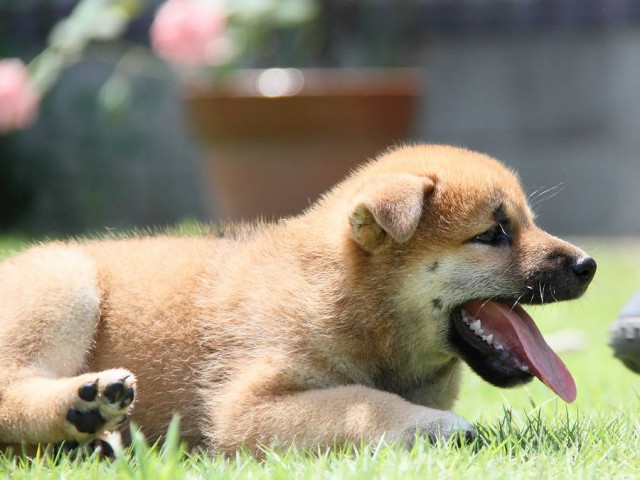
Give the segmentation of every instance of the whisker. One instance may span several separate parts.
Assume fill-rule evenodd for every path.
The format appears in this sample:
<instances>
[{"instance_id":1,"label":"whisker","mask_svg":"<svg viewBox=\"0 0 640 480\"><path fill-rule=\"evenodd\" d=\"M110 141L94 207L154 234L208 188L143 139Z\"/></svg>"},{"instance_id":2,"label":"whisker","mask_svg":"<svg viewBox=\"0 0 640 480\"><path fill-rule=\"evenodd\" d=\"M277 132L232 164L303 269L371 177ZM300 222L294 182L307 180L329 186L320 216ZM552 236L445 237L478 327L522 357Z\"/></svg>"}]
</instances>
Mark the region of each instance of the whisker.
<instances>
[{"instance_id":1,"label":"whisker","mask_svg":"<svg viewBox=\"0 0 640 480\"><path fill-rule=\"evenodd\" d=\"M443 394L446 394L449 390L451 381L456 370L457 369L453 368L450 371L448 376L442 388L441 387L439 398L441 398ZM461 360L457 359L455 360L456 364L460 362L460 361Z\"/></svg>"},{"instance_id":2,"label":"whisker","mask_svg":"<svg viewBox=\"0 0 640 480\"><path fill-rule=\"evenodd\" d=\"M539 187L537 188L527 196L528 200L531 201L535 199L539 196L541 191L546 187Z\"/></svg>"},{"instance_id":3,"label":"whisker","mask_svg":"<svg viewBox=\"0 0 640 480\"><path fill-rule=\"evenodd\" d=\"M487 304L491 301L493 300L489 299L486 299L488 300L485 300L482 304L480 308L481 309Z\"/></svg>"},{"instance_id":4,"label":"whisker","mask_svg":"<svg viewBox=\"0 0 640 480\"><path fill-rule=\"evenodd\" d=\"M518 304L525 294L526 293L522 293L515 301L510 310L512 312Z\"/></svg>"},{"instance_id":5,"label":"whisker","mask_svg":"<svg viewBox=\"0 0 640 480\"><path fill-rule=\"evenodd\" d=\"M534 209L543 203L547 201L555 196L564 190L565 186L564 181L554 186L546 189L542 191L539 189L529 196L529 201L532 209Z\"/></svg>"},{"instance_id":6,"label":"whisker","mask_svg":"<svg viewBox=\"0 0 640 480\"><path fill-rule=\"evenodd\" d=\"M564 182L560 182L560 183L556 185L546 189L543 187L537 189L528 197L529 201L538 201L543 198L548 194L554 193L560 191L564 188Z\"/></svg>"}]
</instances>

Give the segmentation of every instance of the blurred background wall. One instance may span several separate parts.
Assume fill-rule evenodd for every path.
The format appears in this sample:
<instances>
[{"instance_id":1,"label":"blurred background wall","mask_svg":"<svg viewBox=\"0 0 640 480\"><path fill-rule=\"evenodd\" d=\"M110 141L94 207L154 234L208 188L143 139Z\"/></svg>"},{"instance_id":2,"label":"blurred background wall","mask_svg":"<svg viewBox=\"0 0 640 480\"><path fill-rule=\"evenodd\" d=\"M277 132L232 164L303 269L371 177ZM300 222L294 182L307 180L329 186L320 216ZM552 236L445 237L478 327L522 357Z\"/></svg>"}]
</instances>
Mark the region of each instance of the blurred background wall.
<instances>
[{"instance_id":1,"label":"blurred background wall","mask_svg":"<svg viewBox=\"0 0 640 480\"><path fill-rule=\"evenodd\" d=\"M541 225L556 234L593 235L637 235L640 231L640 160L640 2L631 0L373 1L336 1L323 1L322 23L317 29L322 40L313 45L312 55L292 56L290 66L413 66L424 72L423 97L411 139L418 141L455 144L486 152L516 168L528 193L550 191L536 208ZM111 110L97 107L96 98L118 61L122 45L94 45L80 62L68 70L43 104L39 121L26 131L0 137L0 231L39 235L73 234L110 229L172 224L187 219L206 219L208 210L200 187L202 149L185 120L179 86L171 72L158 60L134 78L126 107ZM49 28L73 7L73 1L0 0L0 56L30 58L43 47ZM129 28L128 42L145 45L154 5Z\"/></svg>"}]
</instances>

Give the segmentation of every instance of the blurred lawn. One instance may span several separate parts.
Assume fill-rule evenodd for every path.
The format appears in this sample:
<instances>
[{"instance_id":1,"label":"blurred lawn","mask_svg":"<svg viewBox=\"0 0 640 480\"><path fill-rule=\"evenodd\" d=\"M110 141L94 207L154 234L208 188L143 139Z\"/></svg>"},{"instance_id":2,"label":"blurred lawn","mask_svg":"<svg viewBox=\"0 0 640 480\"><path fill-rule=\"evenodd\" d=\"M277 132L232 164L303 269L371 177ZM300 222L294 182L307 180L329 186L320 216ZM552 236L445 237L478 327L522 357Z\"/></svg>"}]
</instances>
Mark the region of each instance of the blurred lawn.
<instances>
[{"instance_id":1,"label":"blurred lawn","mask_svg":"<svg viewBox=\"0 0 640 480\"><path fill-rule=\"evenodd\" d=\"M24 248L26 244L25 240L21 238L12 236L0 236L0 259L20 250Z\"/></svg>"}]
</instances>

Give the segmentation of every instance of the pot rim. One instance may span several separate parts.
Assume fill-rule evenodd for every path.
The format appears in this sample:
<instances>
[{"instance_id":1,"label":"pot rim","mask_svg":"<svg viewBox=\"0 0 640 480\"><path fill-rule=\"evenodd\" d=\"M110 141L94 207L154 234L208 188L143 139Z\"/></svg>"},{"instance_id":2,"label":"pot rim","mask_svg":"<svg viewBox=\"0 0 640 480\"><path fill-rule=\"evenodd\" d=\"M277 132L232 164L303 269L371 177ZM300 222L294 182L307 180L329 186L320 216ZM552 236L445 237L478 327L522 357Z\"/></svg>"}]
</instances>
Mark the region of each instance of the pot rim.
<instances>
[{"instance_id":1,"label":"pot rim","mask_svg":"<svg viewBox=\"0 0 640 480\"><path fill-rule=\"evenodd\" d=\"M224 83L214 84L207 82L191 83L184 86L184 95L186 100L203 96L266 97L313 96L324 95L371 95L381 91L387 94L416 95L423 87L425 74L422 69L411 67L399 67L395 68L300 68L239 69L230 73Z\"/></svg>"}]
</instances>

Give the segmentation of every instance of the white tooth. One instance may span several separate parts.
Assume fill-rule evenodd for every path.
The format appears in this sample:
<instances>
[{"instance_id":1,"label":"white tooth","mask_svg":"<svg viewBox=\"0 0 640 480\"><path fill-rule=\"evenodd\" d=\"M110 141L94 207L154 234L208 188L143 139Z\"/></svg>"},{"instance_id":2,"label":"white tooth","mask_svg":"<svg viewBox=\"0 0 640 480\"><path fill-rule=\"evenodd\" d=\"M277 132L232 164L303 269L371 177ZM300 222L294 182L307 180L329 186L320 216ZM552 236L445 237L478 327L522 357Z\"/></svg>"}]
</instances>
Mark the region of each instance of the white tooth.
<instances>
[{"instance_id":1,"label":"white tooth","mask_svg":"<svg viewBox=\"0 0 640 480\"><path fill-rule=\"evenodd\" d=\"M504 350L504 346L500 344L496 344L495 346L494 344L494 348L499 351L500 351Z\"/></svg>"},{"instance_id":2,"label":"white tooth","mask_svg":"<svg viewBox=\"0 0 640 480\"><path fill-rule=\"evenodd\" d=\"M475 331L479 330L481 327L481 322L480 320L476 320L476 321L470 324L470 328Z\"/></svg>"},{"instance_id":3,"label":"white tooth","mask_svg":"<svg viewBox=\"0 0 640 480\"><path fill-rule=\"evenodd\" d=\"M523 372L528 372L529 370L528 366L524 365L519 366L520 370L525 371Z\"/></svg>"},{"instance_id":4,"label":"white tooth","mask_svg":"<svg viewBox=\"0 0 640 480\"><path fill-rule=\"evenodd\" d=\"M475 334L482 337L483 333L484 335L484 330L482 328L478 328L480 329L475 330Z\"/></svg>"},{"instance_id":5,"label":"white tooth","mask_svg":"<svg viewBox=\"0 0 640 480\"><path fill-rule=\"evenodd\" d=\"M487 343L492 343L494 335L492 334L485 336L484 339Z\"/></svg>"}]
</instances>

